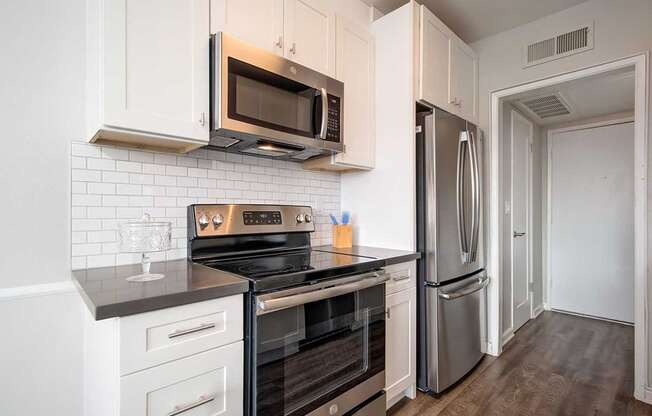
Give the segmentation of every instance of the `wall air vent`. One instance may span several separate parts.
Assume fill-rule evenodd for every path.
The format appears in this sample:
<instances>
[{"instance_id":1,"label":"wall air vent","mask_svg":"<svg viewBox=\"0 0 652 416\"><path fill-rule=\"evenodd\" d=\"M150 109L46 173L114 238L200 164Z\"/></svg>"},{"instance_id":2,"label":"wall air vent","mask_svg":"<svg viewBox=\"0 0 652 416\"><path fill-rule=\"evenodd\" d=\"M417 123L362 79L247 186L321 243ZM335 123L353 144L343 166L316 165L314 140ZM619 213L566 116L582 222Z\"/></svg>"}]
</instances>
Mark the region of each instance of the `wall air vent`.
<instances>
[{"instance_id":1,"label":"wall air vent","mask_svg":"<svg viewBox=\"0 0 652 416\"><path fill-rule=\"evenodd\" d=\"M519 101L518 103L541 120L553 117L557 117L571 114L570 108L560 94L556 93L554 94L550 94L533 98L527 98Z\"/></svg>"},{"instance_id":2,"label":"wall air vent","mask_svg":"<svg viewBox=\"0 0 652 416\"><path fill-rule=\"evenodd\" d=\"M523 54L524 68L528 67L593 49L593 21L590 24L582 25L574 30L554 33L542 40L531 42L525 45Z\"/></svg>"}]
</instances>

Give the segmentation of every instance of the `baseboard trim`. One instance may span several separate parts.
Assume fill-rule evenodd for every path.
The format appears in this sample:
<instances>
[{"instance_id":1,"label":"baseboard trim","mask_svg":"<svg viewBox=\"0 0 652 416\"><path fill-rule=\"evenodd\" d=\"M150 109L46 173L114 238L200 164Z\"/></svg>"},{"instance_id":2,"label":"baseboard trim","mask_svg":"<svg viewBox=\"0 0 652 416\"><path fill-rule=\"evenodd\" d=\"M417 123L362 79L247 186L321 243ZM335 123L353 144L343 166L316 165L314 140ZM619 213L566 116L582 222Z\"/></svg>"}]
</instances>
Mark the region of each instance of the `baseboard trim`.
<instances>
[{"instance_id":1,"label":"baseboard trim","mask_svg":"<svg viewBox=\"0 0 652 416\"><path fill-rule=\"evenodd\" d=\"M536 319L540 314L544 312L545 308L543 304L540 305L533 309L533 315L531 319Z\"/></svg>"},{"instance_id":2,"label":"baseboard trim","mask_svg":"<svg viewBox=\"0 0 652 416\"><path fill-rule=\"evenodd\" d=\"M634 327L634 323L621 321L585 314L553 308L551 311L568 315L598 320L607 322L620 324Z\"/></svg>"},{"instance_id":3,"label":"baseboard trim","mask_svg":"<svg viewBox=\"0 0 652 416\"><path fill-rule=\"evenodd\" d=\"M508 330L503 333L502 338L502 346L503 348L514 338L515 334L511 327Z\"/></svg>"},{"instance_id":4,"label":"baseboard trim","mask_svg":"<svg viewBox=\"0 0 652 416\"><path fill-rule=\"evenodd\" d=\"M636 399L645 403L650 404L652 405L652 387L645 387L643 388L642 389L642 394L636 394L635 392L635 397Z\"/></svg>"},{"instance_id":5,"label":"baseboard trim","mask_svg":"<svg viewBox=\"0 0 652 416\"><path fill-rule=\"evenodd\" d=\"M69 280L67 281L63 281L51 283L34 285L30 285L7 288L0 289L0 302L12 301L21 299L67 293L75 290L75 284Z\"/></svg>"}]
</instances>

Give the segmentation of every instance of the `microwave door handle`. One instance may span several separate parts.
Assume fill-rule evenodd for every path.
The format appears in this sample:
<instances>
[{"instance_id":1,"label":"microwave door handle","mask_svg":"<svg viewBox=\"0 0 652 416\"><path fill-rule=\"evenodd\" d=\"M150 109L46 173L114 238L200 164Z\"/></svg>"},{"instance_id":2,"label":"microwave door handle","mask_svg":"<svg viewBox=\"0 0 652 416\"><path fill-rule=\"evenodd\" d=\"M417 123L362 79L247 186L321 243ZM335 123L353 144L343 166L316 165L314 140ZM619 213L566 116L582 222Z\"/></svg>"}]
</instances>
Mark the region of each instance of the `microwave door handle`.
<instances>
[{"instance_id":1,"label":"microwave door handle","mask_svg":"<svg viewBox=\"0 0 652 416\"><path fill-rule=\"evenodd\" d=\"M328 96L326 88L321 88L322 115L321 116L321 128L319 134L316 138L322 139L326 139L327 130L328 122Z\"/></svg>"}]
</instances>

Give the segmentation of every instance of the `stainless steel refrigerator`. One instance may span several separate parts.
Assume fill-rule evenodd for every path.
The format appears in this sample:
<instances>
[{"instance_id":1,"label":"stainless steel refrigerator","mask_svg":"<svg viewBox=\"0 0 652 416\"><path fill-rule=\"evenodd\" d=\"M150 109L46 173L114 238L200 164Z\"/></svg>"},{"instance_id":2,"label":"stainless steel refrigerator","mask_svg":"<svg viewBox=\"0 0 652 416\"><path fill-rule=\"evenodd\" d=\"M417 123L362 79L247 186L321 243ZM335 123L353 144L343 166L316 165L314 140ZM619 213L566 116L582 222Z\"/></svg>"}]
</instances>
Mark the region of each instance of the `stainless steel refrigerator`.
<instances>
[{"instance_id":1,"label":"stainless steel refrigerator","mask_svg":"<svg viewBox=\"0 0 652 416\"><path fill-rule=\"evenodd\" d=\"M463 378L483 357L481 342L484 325L485 288L489 282L484 267L482 236L482 172L478 131L476 126L440 109L417 112L417 129L416 146L417 168L417 246L422 255L418 263L418 388L423 391L439 393Z\"/></svg>"}]
</instances>

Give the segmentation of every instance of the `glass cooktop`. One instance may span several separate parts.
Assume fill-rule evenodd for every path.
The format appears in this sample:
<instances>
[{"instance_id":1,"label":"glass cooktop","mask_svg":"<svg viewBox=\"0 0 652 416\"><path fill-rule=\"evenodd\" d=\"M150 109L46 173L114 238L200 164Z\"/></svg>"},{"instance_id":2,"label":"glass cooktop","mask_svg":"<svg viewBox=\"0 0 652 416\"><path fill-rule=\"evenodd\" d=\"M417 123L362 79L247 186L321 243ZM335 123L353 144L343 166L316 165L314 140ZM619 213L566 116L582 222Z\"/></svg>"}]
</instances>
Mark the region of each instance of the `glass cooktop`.
<instances>
[{"instance_id":1,"label":"glass cooktop","mask_svg":"<svg viewBox=\"0 0 652 416\"><path fill-rule=\"evenodd\" d=\"M202 262L207 266L241 276L249 280L255 290L269 290L283 288L316 281L374 269L381 266L377 258L312 250L301 250L288 252L263 255L242 257L230 259L213 260Z\"/></svg>"}]
</instances>

